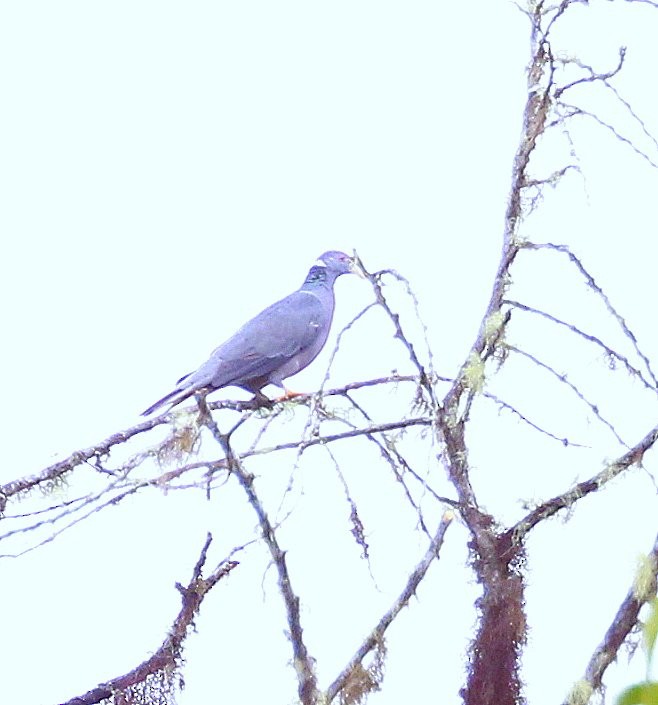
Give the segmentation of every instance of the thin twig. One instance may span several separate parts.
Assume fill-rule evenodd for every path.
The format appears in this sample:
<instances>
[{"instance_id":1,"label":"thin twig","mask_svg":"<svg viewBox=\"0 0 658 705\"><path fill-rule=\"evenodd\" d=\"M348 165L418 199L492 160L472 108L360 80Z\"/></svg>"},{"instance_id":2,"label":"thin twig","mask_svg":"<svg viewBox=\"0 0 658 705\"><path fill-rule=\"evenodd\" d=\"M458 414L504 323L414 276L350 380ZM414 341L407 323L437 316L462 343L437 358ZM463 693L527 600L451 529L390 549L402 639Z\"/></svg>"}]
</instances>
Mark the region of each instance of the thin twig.
<instances>
[{"instance_id":1,"label":"thin twig","mask_svg":"<svg viewBox=\"0 0 658 705\"><path fill-rule=\"evenodd\" d=\"M624 334L631 342L636 353L644 363L647 369L649 375L655 386L658 387L658 379L653 372L649 359L642 351L639 347L637 339L624 319L612 304L609 298L595 280L594 278L585 267L580 259L566 245L562 245L551 243L535 243L525 242L523 248L529 250L537 250L548 249L565 255L577 269L585 280L587 284L602 300L607 310L617 322Z\"/></svg>"},{"instance_id":2,"label":"thin twig","mask_svg":"<svg viewBox=\"0 0 658 705\"><path fill-rule=\"evenodd\" d=\"M563 119L569 119L581 116L591 120L611 133L616 139L624 144L654 168L658 168L658 163L648 154L635 145L633 141L624 135L613 125L605 121L598 115L582 108L578 106L562 102L561 105L570 112Z\"/></svg>"},{"instance_id":3,"label":"thin twig","mask_svg":"<svg viewBox=\"0 0 658 705\"><path fill-rule=\"evenodd\" d=\"M516 416L523 422L540 433L558 442L565 447L569 446L579 448L586 448L586 445L571 441L566 437L560 437L545 429L535 423L522 414L517 408L506 402L490 392L484 392L482 396L496 403L502 409L510 412Z\"/></svg>"},{"instance_id":4,"label":"thin twig","mask_svg":"<svg viewBox=\"0 0 658 705\"><path fill-rule=\"evenodd\" d=\"M351 676L360 665L364 658L383 643L385 632L400 612L408 603L426 574L429 567L434 560L438 558L440 549L447 529L453 519L452 511L446 511L443 516L436 532L423 558L411 573L404 588L399 596L359 647L350 661L327 689L325 696L326 702L332 702L349 681Z\"/></svg>"},{"instance_id":5,"label":"thin twig","mask_svg":"<svg viewBox=\"0 0 658 705\"><path fill-rule=\"evenodd\" d=\"M560 373L550 365L544 362L532 354L512 345L508 345L508 350L528 359L534 364L549 372L553 376L560 382L568 387L582 402L588 406L590 410L599 421L611 431L617 441L623 446L629 448L620 436L612 424L601 414L597 405L590 401L578 387L567 378L566 374Z\"/></svg>"},{"instance_id":6,"label":"thin twig","mask_svg":"<svg viewBox=\"0 0 658 705\"><path fill-rule=\"evenodd\" d=\"M553 96L558 99L567 91L578 85L595 82L607 83L607 81L617 75L623 67L626 53L626 48L622 46L619 50L619 59L616 67L605 73L598 73L590 66L581 62L573 60L562 60L566 64L576 65L586 71L587 75L579 78L556 89Z\"/></svg>"},{"instance_id":7,"label":"thin twig","mask_svg":"<svg viewBox=\"0 0 658 705\"><path fill-rule=\"evenodd\" d=\"M628 372L633 376L639 379L645 387L655 393L658 393L658 388L643 375L642 371L633 366L627 358L607 345L598 337L583 331L576 326L552 315L545 311L521 303L517 301L505 299L503 303L520 310L538 315L553 323L566 328L578 336L602 349L607 356L622 363Z\"/></svg>"}]
</instances>

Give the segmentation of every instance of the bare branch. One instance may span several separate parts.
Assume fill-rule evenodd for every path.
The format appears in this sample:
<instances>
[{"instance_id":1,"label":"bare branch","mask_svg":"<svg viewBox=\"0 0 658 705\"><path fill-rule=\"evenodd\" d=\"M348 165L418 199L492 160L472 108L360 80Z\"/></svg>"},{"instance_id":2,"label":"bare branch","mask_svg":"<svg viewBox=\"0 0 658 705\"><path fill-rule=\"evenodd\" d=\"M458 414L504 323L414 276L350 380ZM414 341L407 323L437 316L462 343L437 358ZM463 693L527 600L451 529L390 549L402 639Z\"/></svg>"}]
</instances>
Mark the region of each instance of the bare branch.
<instances>
[{"instance_id":1,"label":"bare branch","mask_svg":"<svg viewBox=\"0 0 658 705\"><path fill-rule=\"evenodd\" d=\"M103 458L109 454L113 447L124 443L138 435L161 425L172 423L182 415L188 414L193 410L189 407L175 412L168 412L111 435L93 446L76 451L65 459L47 467L37 474L31 475L0 485L0 519L6 508L7 500L18 495L43 486L46 491L61 482L61 478L67 473L90 460ZM322 396L339 396L348 391L386 384L397 384L403 382L412 382L417 383L418 379L415 375L394 375L350 383L342 387L324 391ZM263 405L248 401L221 400L208 403L208 410L228 409L238 412L251 411L263 407ZM289 403L303 403L313 398L315 393L299 396ZM157 451L151 453L142 454L142 457L157 456Z\"/></svg>"},{"instance_id":2,"label":"bare branch","mask_svg":"<svg viewBox=\"0 0 658 705\"><path fill-rule=\"evenodd\" d=\"M627 100L622 97L618 90L614 86L607 82L605 82L606 87L614 94L616 98L624 107L628 113L639 126L643 133L652 143L654 147L658 150L658 141L647 127L645 122L639 117Z\"/></svg>"},{"instance_id":3,"label":"bare branch","mask_svg":"<svg viewBox=\"0 0 658 705\"><path fill-rule=\"evenodd\" d=\"M582 448L588 447L583 444L576 443L570 440L566 437L560 437L541 427L529 419L513 406L493 394L488 392L484 392L484 397L494 401L501 409L509 411L518 417L522 421L529 426L540 433L547 436L552 439L558 441L561 445Z\"/></svg>"},{"instance_id":4,"label":"bare branch","mask_svg":"<svg viewBox=\"0 0 658 705\"><path fill-rule=\"evenodd\" d=\"M658 394L658 389L652 382L648 381L640 370L634 367L626 357L613 349L596 336L585 332L576 326L552 315L546 312L513 300L505 300L503 303L523 311L535 314L542 317L551 322L566 328L583 339L594 344L603 350L608 357L623 364L627 371L634 377L638 378L646 388Z\"/></svg>"},{"instance_id":5,"label":"bare branch","mask_svg":"<svg viewBox=\"0 0 658 705\"><path fill-rule=\"evenodd\" d=\"M82 695L73 698L60 705L93 705L112 698L114 702L129 702L124 697L130 698L129 693L138 691L149 683L168 694L175 689L174 677L180 666L182 646L205 597L216 584L240 564L229 558L223 560L207 578L202 578L202 570L206 562L208 549L213 538L209 533L193 570L192 578L187 586L176 585L181 595L182 607L171 627L168 635L155 653L149 658L130 672L102 684ZM117 696L125 696L119 701Z\"/></svg>"},{"instance_id":6,"label":"bare branch","mask_svg":"<svg viewBox=\"0 0 658 705\"><path fill-rule=\"evenodd\" d=\"M639 148L632 140L620 133L616 127L602 119L600 116L577 106L566 103L561 103L565 108L569 110L569 114L564 119L571 118L578 116L589 118L613 134L615 138L624 144L653 167L658 169L658 163L644 151Z\"/></svg>"},{"instance_id":7,"label":"bare branch","mask_svg":"<svg viewBox=\"0 0 658 705\"><path fill-rule=\"evenodd\" d=\"M363 659L371 652L383 645L385 632L400 612L408 603L426 574L430 565L438 556L447 529L453 519L453 512L447 511L443 515L437 531L432 540L422 560L411 573L403 590L392 606L382 617L378 623L358 649L350 661L328 688L325 695L326 702L331 702L348 686L353 675L361 668Z\"/></svg>"},{"instance_id":8,"label":"bare branch","mask_svg":"<svg viewBox=\"0 0 658 705\"><path fill-rule=\"evenodd\" d=\"M254 487L254 477L245 470L241 459L234 452L230 444L230 434L222 434L211 416L204 399L201 396L198 400L203 421L225 453L230 472L237 478L257 516L264 540L269 550L278 575L278 585L286 608L289 636L293 649L293 662L298 680L298 691L301 703L305 705L314 705L318 699L317 683L312 659L303 639L303 630L301 625L300 602L293 590L284 552L279 545L274 528Z\"/></svg>"},{"instance_id":9,"label":"bare branch","mask_svg":"<svg viewBox=\"0 0 658 705\"><path fill-rule=\"evenodd\" d=\"M602 641L595 650L585 670L584 678L575 685L571 692L591 694L602 689L602 679L607 669L616 659L622 645L639 622L639 613L642 606L656 593L656 577L658 570L658 536L651 551L643 561L640 572L646 572L646 575L636 577L625 598L619 607ZM571 705L575 701L571 696L563 705ZM590 698L580 698L577 702L584 703L588 702ZM637 583L643 582L644 586Z\"/></svg>"},{"instance_id":10,"label":"bare branch","mask_svg":"<svg viewBox=\"0 0 658 705\"><path fill-rule=\"evenodd\" d=\"M344 336L367 312L376 306L376 303L371 303L364 308L346 324L338 334L336 340L334 348L331 353L323 381L320 386L320 391L322 391L329 377L333 362L340 348L341 343Z\"/></svg>"},{"instance_id":11,"label":"bare branch","mask_svg":"<svg viewBox=\"0 0 658 705\"><path fill-rule=\"evenodd\" d=\"M0 515L4 512L7 499L22 492L28 491L40 485L55 482L66 473L85 462L93 458L101 458L107 454L113 446L122 444L137 435L150 430L162 422L160 416L143 422L125 431L115 433L94 446L77 451L65 459L47 467L37 475L29 476L10 482L0 486Z\"/></svg>"},{"instance_id":12,"label":"bare branch","mask_svg":"<svg viewBox=\"0 0 658 705\"><path fill-rule=\"evenodd\" d=\"M382 278L388 274L399 280L407 282L400 275L391 270L384 270L371 274L367 272L361 262L361 267L374 289L377 302L384 310L392 322L395 328L395 338L399 339L408 351L410 359L418 372L420 387L426 391L432 407L435 413L439 413L439 404L431 382L431 369L429 373L420 360L417 354L414 346L404 332L401 325L399 315L392 310L384 294L381 282Z\"/></svg>"},{"instance_id":13,"label":"bare branch","mask_svg":"<svg viewBox=\"0 0 658 705\"><path fill-rule=\"evenodd\" d=\"M534 526L563 509L571 507L574 503L591 493L597 491L632 465L637 465L641 463L645 453L658 441L658 425L653 428L635 445L613 462L608 464L604 469L590 478L579 483L571 489L544 502L533 510L510 529L508 533L513 534L515 542L522 539Z\"/></svg>"},{"instance_id":14,"label":"bare branch","mask_svg":"<svg viewBox=\"0 0 658 705\"><path fill-rule=\"evenodd\" d=\"M366 532L358 511L357 505L353 498L348 484L337 460L329 447L324 448L332 460L334 471L339 479L344 491L345 498L350 508L350 514L351 532L357 544L362 550L361 556L367 561L370 568L370 561L369 546L366 539Z\"/></svg>"},{"instance_id":15,"label":"bare branch","mask_svg":"<svg viewBox=\"0 0 658 705\"><path fill-rule=\"evenodd\" d=\"M608 311L617 322L624 334L631 342L635 351L645 365L654 386L658 387L658 380L653 372L649 359L642 351L639 347L638 341L623 317L617 311L603 290L597 283L594 278L585 267L580 259L565 245L560 245L552 243L544 243L540 244L536 243L527 242L523 244L523 248L529 250L537 250L548 249L565 255L581 274L590 288L600 297Z\"/></svg>"},{"instance_id":16,"label":"bare branch","mask_svg":"<svg viewBox=\"0 0 658 705\"><path fill-rule=\"evenodd\" d=\"M586 71L587 75L564 85L556 89L554 93L555 98L558 99L568 90L578 85L595 82L607 83L609 79L617 75L621 70L624 63L626 52L626 48L622 46L619 50L619 58L617 66L610 71L603 73L596 73L593 68L579 61L573 60L561 60L566 64L574 64Z\"/></svg>"},{"instance_id":17,"label":"bare branch","mask_svg":"<svg viewBox=\"0 0 658 705\"><path fill-rule=\"evenodd\" d=\"M366 434L367 439L376 445L382 457L387 463L391 469L397 482L402 486L406 498L417 513L419 523L421 528L429 537L429 533L426 527L420 506L415 500L405 480L404 473L411 475L421 486L428 493L439 502L458 509L458 502L453 499L440 495L431 487L427 480L414 470L399 450L398 445L387 433L379 434ZM372 422L372 418L347 392L345 396L367 421ZM341 422L346 424L355 429L359 427L341 418Z\"/></svg>"},{"instance_id":18,"label":"bare branch","mask_svg":"<svg viewBox=\"0 0 658 705\"><path fill-rule=\"evenodd\" d=\"M542 361L534 355L512 345L508 345L509 350L529 360L534 364L549 372L553 376L561 383L567 386L583 403L587 405L596 418L605 426L609 429L619 443L625 447L629 447L627 445L619 435L611 422L602 416L597 405L590 401L578 387L568 379L566 373L560 373L550 365Z\"/></svg>"}]
</instances>

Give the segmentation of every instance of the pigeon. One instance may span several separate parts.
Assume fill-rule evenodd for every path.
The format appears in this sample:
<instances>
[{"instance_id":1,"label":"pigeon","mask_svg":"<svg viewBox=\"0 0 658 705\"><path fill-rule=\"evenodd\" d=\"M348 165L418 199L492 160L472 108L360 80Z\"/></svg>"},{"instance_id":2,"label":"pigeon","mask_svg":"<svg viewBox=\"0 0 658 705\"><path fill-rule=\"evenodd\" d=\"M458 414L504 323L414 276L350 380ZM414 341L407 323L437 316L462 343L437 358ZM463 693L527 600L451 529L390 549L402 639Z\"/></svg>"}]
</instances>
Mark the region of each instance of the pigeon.
<instances>
[{"instance_id":1,"label":"pigeon","mask_svg":"<svg viewBox=\"0 0 658 705\"><path fill-rule=\"evenodd\" d=\"M340 251L328 251L321 255L310 269L301 288L267 308L245 324L231 337L214 350L206 362L195 371L180 378L173 390L142 412L142 416L147 416L164 405L170 404L169 409L197 393L207 394L222 387L235 386L251 392L261 403L270 401L260 390L268 384L279 386L285 393L283 398L296 396L286 388L282 381L307 367L319 354L327 340L332 320L335 303L333 287L336 279L343 274L360 272L353 258Z\"/></svg>"}]
</instances>

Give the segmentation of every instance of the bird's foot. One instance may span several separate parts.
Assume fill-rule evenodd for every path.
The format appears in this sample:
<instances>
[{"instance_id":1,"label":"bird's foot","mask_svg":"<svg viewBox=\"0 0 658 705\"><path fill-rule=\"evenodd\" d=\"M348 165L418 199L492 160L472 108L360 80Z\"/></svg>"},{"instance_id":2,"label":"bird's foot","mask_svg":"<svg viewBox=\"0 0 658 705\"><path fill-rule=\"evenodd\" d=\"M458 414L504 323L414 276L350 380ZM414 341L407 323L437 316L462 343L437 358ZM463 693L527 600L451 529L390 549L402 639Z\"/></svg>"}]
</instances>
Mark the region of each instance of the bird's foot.
<instances>
[{"instance_id":1,"label":"bird's foot","mask_svg":"<svg viewBox=\"0 0 658 705\"><path fill-rule=\"evenodd\" d=\"M305 396L305 393L292 391L284 387L284 394L278 397L273 400L275 402L283 402L288 401L295 398Z\"/></svg>"},{"instance_id":2,"label":"bird's foot","mask_svg":"<svg viewBox=\"0 0 658 705\"><path fill-rule=\"evenodd\" d=\"M276 400L273 400L268 397L259 390L254 392L254 396L252 398L249 402L244 402L244 409L250 408L257 412L260 409L267 409L272 408Z\"/></svg>"}]
</instances>

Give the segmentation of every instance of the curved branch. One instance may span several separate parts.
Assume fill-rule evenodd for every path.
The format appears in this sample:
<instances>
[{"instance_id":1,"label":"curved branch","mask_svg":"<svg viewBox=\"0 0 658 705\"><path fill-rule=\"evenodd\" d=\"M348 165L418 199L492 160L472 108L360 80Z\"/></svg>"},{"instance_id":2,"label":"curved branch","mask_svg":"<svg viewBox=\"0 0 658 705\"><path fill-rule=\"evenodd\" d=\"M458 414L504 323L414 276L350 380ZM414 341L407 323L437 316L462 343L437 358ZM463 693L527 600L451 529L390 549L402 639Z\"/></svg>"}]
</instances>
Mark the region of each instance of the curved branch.
<instances>
[{"instance_id":1,"label":"curved branch","mask_svg":"<svg viewBox=\"0 0 658 705\"><path fill-rule=\"evenodd\" d=\"M207 552L213 537L208 534L193 571L192 577L187 586L176 584L182 598L182 607L171 627L168 635L155 653L149 658L130 672L102 684L82 695L73 698L60 705L95 705L116 696L119 693L129 693L156 678L160 679L154 687L167 691L172 690L174 676L180 665L182 647L188 631L205 597L216 584L240 564L236 561L225 559L219 565L207 578L202 578L202 570L207 558Z\"/></svg>"}]
</instances>

